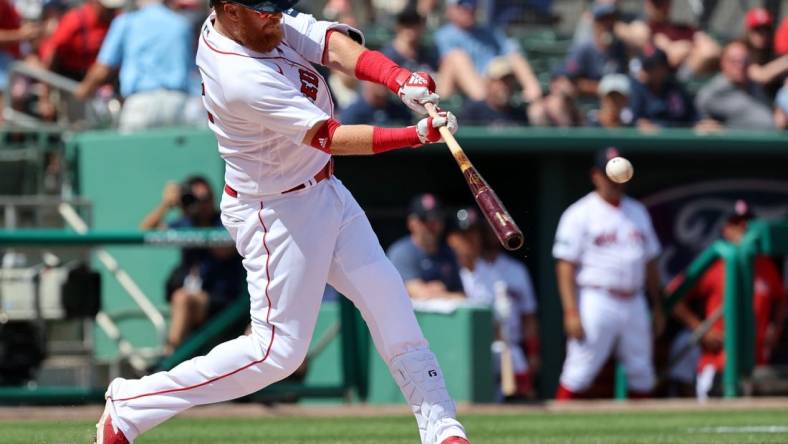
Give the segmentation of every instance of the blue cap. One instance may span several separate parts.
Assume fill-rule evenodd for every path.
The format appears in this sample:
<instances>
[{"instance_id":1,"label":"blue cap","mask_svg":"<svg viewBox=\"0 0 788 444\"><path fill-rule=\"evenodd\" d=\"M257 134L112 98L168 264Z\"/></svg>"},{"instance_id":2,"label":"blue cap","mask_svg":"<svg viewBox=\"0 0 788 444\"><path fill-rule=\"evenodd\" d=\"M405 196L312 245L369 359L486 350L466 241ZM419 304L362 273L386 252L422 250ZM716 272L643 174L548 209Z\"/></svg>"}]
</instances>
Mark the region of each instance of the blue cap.
<instances>
[{"instance_id":1,"label":"blue cap","mask_svg":"<svg viewBox=\"0 0 788 444\"><path fill-rule=\"evenodd\" d=\"M265 13L277 13L286 11L294 6L300 0L219 0L238 4L258 12Z\"/></svg>"},{"instance_id":2,"label":"blue cap","mask_svg":"<svg viewBox=\"0 0 788 444\"><path fill-rule=\"evenodd\" d=\"M615 4L607 3L596 3L592 8L592 14L595 20L619 14L617 8Z\"/></svg>"},{"instance_id":3,"label":"blue cap","mask_svg":"<svg viewBox=\"0 0 788 444\"><path fill-rule=\"evenodd\" d=\"M460 6L470 9L475 9L477 6L477 0L447 0L447 4L449 5L453 5Z\"/></svg>"}]
</instances>

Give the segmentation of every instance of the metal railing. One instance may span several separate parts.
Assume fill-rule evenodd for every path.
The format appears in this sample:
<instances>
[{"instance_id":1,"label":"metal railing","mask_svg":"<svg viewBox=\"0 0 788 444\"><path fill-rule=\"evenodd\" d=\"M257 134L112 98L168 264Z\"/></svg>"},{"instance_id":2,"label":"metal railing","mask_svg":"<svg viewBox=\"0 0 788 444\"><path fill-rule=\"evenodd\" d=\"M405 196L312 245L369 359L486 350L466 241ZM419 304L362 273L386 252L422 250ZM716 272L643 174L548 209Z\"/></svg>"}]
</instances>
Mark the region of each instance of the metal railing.
<instances>
[{"instance_id":1,"label":"metal railing","mask_svg":"<svg viewBox=\"0 0 788 444\"><path fill-rule=\"evenodd\" d=\"M81 130L93 128L111 126L116 122L120 109L120 102L116 99L111 99L105 103L93 99L82 102L75 99L73 95L80 83L51 71L32 66L23 62L14 62L9 70L7 87L4 93L3 116L8 125L20 128L39 131L46 130ZM42 119L37 116L18 109L13 106L14 97L12 93L16 80L24 78L48 85L57 110L57 120L53 122Z\"/></svg>"}]
</instances>

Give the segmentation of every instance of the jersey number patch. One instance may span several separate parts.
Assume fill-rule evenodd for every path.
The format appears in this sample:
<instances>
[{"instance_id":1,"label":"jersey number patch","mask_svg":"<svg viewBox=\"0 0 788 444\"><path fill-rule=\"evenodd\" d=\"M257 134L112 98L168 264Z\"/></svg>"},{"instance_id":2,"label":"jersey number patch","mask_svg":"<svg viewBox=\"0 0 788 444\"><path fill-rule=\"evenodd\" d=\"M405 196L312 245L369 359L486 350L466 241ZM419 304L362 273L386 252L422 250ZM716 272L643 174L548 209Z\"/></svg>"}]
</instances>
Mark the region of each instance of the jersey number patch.
<instances>
[{"instance_id":1,"label":"jersey number patch","mask_svg":"<svg viewBox=\"0 0 788 444\"><path fill-rule=\"evenodd\" d=\"M308 98L314 102L317 98L318 88L319 84L318 80L318 76L316 73L309 71L305 69L299 69L299 74L301 85L301 92Z\"/></svg>"}]
</instances>

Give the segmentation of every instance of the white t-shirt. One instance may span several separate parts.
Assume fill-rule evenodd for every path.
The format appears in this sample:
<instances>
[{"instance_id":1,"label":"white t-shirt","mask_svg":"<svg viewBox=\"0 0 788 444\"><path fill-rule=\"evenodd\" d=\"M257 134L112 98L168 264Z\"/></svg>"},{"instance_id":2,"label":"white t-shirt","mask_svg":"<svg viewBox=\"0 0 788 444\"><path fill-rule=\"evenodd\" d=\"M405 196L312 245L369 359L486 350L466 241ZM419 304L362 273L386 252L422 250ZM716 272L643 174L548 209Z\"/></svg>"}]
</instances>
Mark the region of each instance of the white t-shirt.
<instances>
[{"instance_id":1,"label":"white t-shirt","mask_svg":"<svg viewBox=\"0 0 788 444\"><path fill-rule=\"evenodd\" d=\"M209 127L217 135L219 152L226 164L225 181L242 195L255 196L280 193L307 181L319 172L330 158L330 154L302 143L305 133L318 122L328 120L334 113L333 103L327 83L310 63L320 64L324 50L326 33L330 28L346 33L351 30L361 36L361 32L342 24L316 20L310 15L290 11L283 14L282 25L285 38L272 52L258 53L217 32L213 27L214 15L209 16L202 27L197 54L197 64L203 80L203 102L208 113Z\"/></svg>"},{"instance_id":2,"label":"white t-shirt","mask_svg":"<svg viewBox=\"0 0 788 444\"><path fill-rule=\"evenodd\" d=\"M526 266L505 254L499 254L492 263L482 259L477 260L473 271L466 268L460 269L460 275L466 296L470 302L494 308L496 296L496 284L503 281L511 306L510 316L502 322L502 328L506 329L507 333L506 337L513 342L517 342L522 338L521 316L535 313L537 304L532 282Z\"/></svg>"},{"instance_id":3,"label":"white t-shirt","mask_svg":"<svg viewBox=\"0 0 788 444\"><path fill-rule=\"evenodd\" d=\"M602 287L627 292L637 292L645 287L645 265L660 254L660 245L653 228L650 216L642 204L625 196L618 207L612 205L603 200L596 192L592 192L573 204L563 213L557 229L553 251L553 256L576 264L578 268L576 278L578 286Z\"/></svg>"}]
</instances>

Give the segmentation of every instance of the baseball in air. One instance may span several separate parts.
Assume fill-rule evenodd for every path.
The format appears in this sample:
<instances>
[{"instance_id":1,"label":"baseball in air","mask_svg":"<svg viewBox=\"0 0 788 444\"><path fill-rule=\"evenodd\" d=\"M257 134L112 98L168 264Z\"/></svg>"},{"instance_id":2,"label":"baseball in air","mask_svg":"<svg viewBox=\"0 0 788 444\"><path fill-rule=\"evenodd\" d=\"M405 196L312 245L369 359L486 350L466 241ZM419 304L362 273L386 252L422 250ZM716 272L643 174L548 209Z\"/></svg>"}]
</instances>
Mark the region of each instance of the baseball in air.
<instances>
[{"instance_id":1,"label":"baseball in air","mask_svg":"<svg viewBox=\"0 0 788 444\"><path fill-rule=\"evenodd\" d=\"M620 183L626 183L633 177L634 171L633 167L630 161L622 157L614 157L607 162L606 167L606 174L613 182Z\"/></svg>"}]
</instances>

